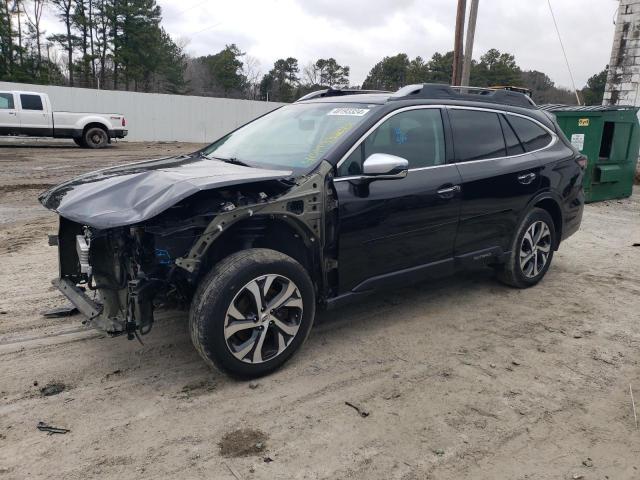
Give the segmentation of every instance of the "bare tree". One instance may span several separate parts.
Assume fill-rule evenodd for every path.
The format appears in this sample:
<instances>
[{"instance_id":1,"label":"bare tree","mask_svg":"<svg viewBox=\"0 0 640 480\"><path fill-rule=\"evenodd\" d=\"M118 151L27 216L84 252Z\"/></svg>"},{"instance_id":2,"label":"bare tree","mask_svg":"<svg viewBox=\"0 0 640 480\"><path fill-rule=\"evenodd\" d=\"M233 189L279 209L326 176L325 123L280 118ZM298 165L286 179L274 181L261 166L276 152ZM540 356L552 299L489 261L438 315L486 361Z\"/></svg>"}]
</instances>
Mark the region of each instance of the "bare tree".
<instances>
[{"instance_id":1,"label":"bare tree","mask_svg":"<svg viewBox=\"0 0 640 480\"><path fill-rule=\"evenodd\" d=\"M18 55L20 60L20 64L22 67L24 60L23 56L22 33L22 20L21 16L22 10L22 0L14 0L13 9L13 13L17 16L18 48Z\"/></svg>"},{"instance_id":2,"label":"bare tree","mask_svg":"<svg viewBox=\"0 0 640 480\"><path fill-rule=\"evenodd\" d=\"M57 12L59 18L64 22L66 30L66 35L54 35L52 39L62 45L65 49L67 53L67 60L69 76L69 85L74 87L73 62L74 38L72 34L72 23L73 25L72 12L73 0L51 0L51 2Z\"/></svg>"},{"instance_id":3,"label":"bare tree","mask_svg":"<svg viewBox=\"0 0 640 480\"><path fill-rule=\"evenodd\" d=\"M9 0L5 0L2 6L4 11L1 13L5 16L6 30L6 38L3 38L3 48L7 47L6 48L5 61L6 63L5 70L10 76L13 71L14 59L13 53L14 51L12 22L11 9L9 5Z\"/></svg>"},{"instance_id":4,"label":"bare tree","mask_svg":"<svg viewBox=\"0 0 640 480\"><path fill-rule=\"evenodd\" d=\"M106 0L91 0L96 10L92 10L93 15L92 27L96 33L92 33L92 40L95 35L95 48L95 52L92 51L92 57L97 57L99 61L99 65L100 71L98 76L94 75L99 81L98 88L105 88L107 65L107 58L109 46L110 17L108 13L108 5Z\"/></svg>"},{"instance_id":5,"label":"bare tree","mask_svg":"<svg viewBox=\"0 0 640 480\"><path fill-rule=\"evenodd\" d=\"M309 62L303 69L303 83L310 86L317 85L321 85L321 70L317 67L315 62Z\"/></svg>"},{"instance_id":6,"label":"bare tree","mask_svg":"<svg viewBox=\"0 0 640 480\"><path fill-rule=\"evenodd\" d=\"M37 66L39 72L42 62L42 48L41 37L45 32L41 30L41 20L43 11L46 4L46 0L32 0L32 11L31 15L28 8L24 12L27 19L27 24L29 28L31 37L36 42L37 56Z\"/></svg>"},{"instance_id":7,"label":"bare tree","mask_svg":"<svg viewBox=\"0 0 640 480\"><path fill-rule=\"evenodd\" d=\"M260 92L260 80L263 74L260 65L260 61L256 58L249 55L245 55L243 65L243 74L246 78L246 85L247 83L246 92L247 98L252 99L258 99Z\"/></svg>"}]
</instances>

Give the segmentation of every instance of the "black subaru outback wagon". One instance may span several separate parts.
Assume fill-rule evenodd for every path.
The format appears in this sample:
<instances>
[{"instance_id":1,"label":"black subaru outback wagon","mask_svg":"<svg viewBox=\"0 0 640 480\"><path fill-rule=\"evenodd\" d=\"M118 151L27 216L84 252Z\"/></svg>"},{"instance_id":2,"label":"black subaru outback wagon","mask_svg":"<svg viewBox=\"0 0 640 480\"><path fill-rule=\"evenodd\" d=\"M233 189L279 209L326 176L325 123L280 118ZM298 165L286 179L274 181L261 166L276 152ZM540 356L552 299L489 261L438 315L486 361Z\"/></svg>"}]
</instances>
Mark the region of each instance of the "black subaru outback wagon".
<instances>
[{"instance_id":1,"label":"black subaru outback wagon","mask_svg":"<svg viewBox=\"0 0 640 480\"><path fill-rule=\"evenodd\" d=\"M135 338L150 331L155 308L162 304L190 305L189 321L193 342L205 361L237 376L259 376L278 368L299 348L309 333L317 307L330 308L379 290L476 265L491 266L505 284L524 289L542 280L559 245L579 228L583 207L582 178L585 158L568 142L551 115L539 110L526 95L507 90L479 90L427 84L407 86L396 93L330 90L316 92L246 124L196 153L106 169L84 175L41 194L40 202L60 215L58 243L60 271L57 286L93 324L111 333Z\"/></svg>"}]
</instances>

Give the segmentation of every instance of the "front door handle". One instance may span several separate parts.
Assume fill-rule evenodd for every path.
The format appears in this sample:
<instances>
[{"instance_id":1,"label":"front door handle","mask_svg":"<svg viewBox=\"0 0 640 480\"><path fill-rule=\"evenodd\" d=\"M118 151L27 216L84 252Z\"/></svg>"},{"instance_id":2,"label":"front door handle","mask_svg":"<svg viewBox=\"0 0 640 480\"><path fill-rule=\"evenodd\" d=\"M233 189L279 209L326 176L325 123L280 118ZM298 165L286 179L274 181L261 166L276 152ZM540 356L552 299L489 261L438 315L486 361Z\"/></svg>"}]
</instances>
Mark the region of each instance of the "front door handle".
<instances>
[{"instance_id":1,"label":"front door handle","mask_svg":"<svg viewBox=\"0 0 640 480\"><path fill-rule=\"evenodd\" d=\"M446 187L438 189L436 193L441 197L444 198L451 198L457 193L461 191L461 189L460 185L454 185L452 186Z\"/></svg>"},{"instance_id":2,"label":"front door handle","mask_svg":"<svg viewBox=\"0 0 640 480\"><path fill-rule=\"evenodd\" d=\"M531 184L536 177L536 173L531 172L531 173L524 174L520 175L517 177L520 184L527 185Z\"/></svg>"}]
</instances>

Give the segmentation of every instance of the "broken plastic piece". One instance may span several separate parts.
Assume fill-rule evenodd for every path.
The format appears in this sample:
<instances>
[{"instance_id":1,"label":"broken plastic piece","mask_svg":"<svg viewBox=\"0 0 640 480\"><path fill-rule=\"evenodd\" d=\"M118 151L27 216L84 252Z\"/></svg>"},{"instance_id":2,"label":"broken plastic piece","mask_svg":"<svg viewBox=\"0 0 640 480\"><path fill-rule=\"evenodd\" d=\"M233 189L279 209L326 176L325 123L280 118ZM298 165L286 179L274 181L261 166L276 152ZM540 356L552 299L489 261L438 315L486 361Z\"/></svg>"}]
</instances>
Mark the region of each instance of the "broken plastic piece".
<instances>
[{"instance_id":1,"label":"broken plastic piece","mask_svg":"<svg viewBox=\"0 0 640 480\"><path fill-rule=\"evenodd\" d=\"M69 304L69 305L58 307L48 310L42 312L42 316L49 318L57 318L66 317L74 315L78 313L78 309L73 305Z\"/></svg>"}]
</instances>

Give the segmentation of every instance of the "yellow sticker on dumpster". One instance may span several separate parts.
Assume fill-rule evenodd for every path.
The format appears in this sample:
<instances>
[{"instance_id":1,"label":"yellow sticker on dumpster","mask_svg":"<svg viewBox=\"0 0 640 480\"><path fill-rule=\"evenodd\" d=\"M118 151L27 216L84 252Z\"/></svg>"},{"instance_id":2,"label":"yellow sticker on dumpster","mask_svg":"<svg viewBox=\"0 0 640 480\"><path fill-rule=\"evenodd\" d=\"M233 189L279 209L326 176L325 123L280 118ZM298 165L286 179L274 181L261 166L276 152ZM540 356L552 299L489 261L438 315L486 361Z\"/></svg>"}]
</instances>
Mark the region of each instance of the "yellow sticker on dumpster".
<instances>
[{"instance_id":1,"label":"yellow sticker on dumpster","mask_svg":"<svg viewBox=\"0 0 640 480\"><path fill-rule=\"evenodd\" d=\"M581 127L585 127L589 126L589 118L580 118L578 121L578 126Z\"/></svg>"}]
</instances>

